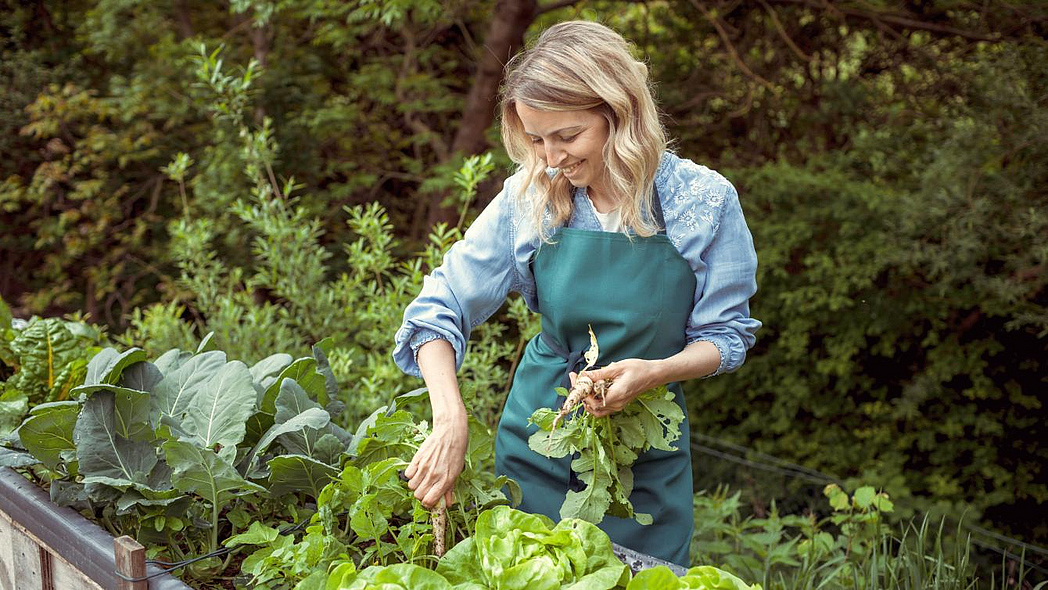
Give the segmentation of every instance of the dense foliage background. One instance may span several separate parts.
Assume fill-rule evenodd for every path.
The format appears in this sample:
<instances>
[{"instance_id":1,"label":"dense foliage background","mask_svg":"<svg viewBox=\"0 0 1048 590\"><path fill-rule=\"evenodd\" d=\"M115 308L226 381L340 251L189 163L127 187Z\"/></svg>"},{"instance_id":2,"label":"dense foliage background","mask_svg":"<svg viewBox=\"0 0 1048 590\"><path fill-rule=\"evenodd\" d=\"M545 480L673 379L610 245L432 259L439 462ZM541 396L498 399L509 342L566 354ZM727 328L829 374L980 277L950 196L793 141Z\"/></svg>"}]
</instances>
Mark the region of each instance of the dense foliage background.
<instances>
[{"instance_id":1,"label":"dense foliage background","mask_svg":"<svg viewBox=\"0 0 1048 590\"><path fill-rule=\"evenodd\" d=\"M599 18L628 36L648 62L678 153L721 171L737 184L758 251L760 289L751 311L766 324L743 370L688 386L693 429L843 477L878 484L896 499L897 512L943 510L1034 542L1048 542L1042 506L1048 499L1048 450L1041 437L1048 372L1048 11L1043 2L838 0L571 2L424 0L168 2L0 0L0 294L20 317L83 311L123 341L157 352L192 345L210 330L234 357L257 361L275 350L306 353L313 342L334 335L331 365L364 412L392 394L418 386L392 366L388 350L402 310L442 251L494 193L508 167L491 120L491 63L554 21ZM494 423L520 346L537 326L516 299L475 335L463 382L482 420ZM493 173L477 192L452 190L463 156L491 149Z\"/></svg>"}]
</instances>

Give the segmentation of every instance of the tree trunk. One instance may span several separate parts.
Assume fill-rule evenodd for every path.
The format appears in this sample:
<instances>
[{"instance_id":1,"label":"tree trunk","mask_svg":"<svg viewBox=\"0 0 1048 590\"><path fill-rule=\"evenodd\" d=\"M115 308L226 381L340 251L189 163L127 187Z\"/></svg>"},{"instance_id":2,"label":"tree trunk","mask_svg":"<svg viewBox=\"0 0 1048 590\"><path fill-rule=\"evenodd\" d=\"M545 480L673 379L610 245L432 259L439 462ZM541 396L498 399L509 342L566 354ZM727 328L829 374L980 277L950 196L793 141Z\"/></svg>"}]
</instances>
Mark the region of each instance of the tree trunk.
<instances>
[{"instance_id":1,"label":"tree trunk","mask_svg":"<svg viewBox=\"0 0 1048 590\"><path fill-rule=\"evenodd\" d=\"M504 65L523 44L524 34L537 14L537 0L499 0L482 47L476 75L466 99L461 124L452 143L452 154L471 155L481 153L489 147L485 138L485 132L493 121L496 96L502 77ZM452 209L439 207L445 195L439 193L433 195L429 202L428 227L440 222L456 223L458 214Z\"/></svg>"}]
</instances>

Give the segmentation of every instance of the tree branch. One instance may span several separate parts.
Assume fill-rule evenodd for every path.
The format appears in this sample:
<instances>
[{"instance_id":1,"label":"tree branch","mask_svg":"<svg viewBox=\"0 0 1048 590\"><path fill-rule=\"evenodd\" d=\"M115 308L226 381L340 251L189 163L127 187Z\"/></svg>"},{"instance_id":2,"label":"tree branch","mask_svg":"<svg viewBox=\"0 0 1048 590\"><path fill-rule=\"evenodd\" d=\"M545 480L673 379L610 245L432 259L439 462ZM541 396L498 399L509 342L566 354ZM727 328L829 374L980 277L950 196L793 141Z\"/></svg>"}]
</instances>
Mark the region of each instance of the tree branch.
<instances>
[{"instance_id":1,"label":"tree branch","mask_svg":"<svg viewBox=\"0 0 1048 590\"><path fill-rule=\"evenodd\" d=\"M730 56L739 68L748 76L774 92L776 87L770 82L752 71L745 63L738 54L727 33L717 17L710 13L702 3L697 0L689 0L714 27L725 46Z\"/></svg>"},{"instance_id":2,"label":"tree branch","mask_svg":"<svg viewBox=\"0 0 1048 590\"><path fill-rule=\"evenodd\" d=\"M759 1L769 14L774 25L779 35L783 40L798 57L805 61L810 62L812 58L799 48L786 32L773 8L764 0Z\"/></svg>"},{"instance_id":3,"label":"tree branch","mask_svg":"<svg viewBox=\"0 0 1048 590\"><path fill-rule=\"evenodd\" d=\"M829 11L866 20L881 21L898 25L914 30L920 30L956 36L977 41L996 41L1001 39L1000 33L986 34L955 28L951 26L917 20L916 15L910 14L902 14L872 10L864 10L833 5L827 0L766 0L772 3L800 5Z\"/></svg>"}]
</instances>

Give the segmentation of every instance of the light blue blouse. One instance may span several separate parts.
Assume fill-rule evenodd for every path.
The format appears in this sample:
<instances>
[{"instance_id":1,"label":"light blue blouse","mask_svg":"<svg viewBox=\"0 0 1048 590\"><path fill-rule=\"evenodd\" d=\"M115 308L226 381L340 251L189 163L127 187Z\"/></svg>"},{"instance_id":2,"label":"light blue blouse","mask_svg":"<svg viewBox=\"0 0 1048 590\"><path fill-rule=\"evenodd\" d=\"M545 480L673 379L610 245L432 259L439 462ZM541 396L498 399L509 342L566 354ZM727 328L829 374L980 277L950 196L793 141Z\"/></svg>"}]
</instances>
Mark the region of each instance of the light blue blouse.
<instances>
[{"instance_id":1,"label":"light blue blouse","mask_svg":"<svg viewBox=\"0 0 1048 590\"><path fill-rule=\"evenodd\" d=\"M697 275L694 306L685 329L687 342L709 341L720 351L720 364L714 375L735 370L744 362L747 350L752 347L761 322L749 317L749 299L756 291L756 254L735 187L719 173L665 151L657 169L655 181L662 204L668 237ZM438 337L450 341L456 353L456 369L460 368L470 331L497 311L511 291L520 292L530 310L537 311L537 295L529 261L541 243L527 205L515 199L522 176L521 172L507 179L502 189L466 232L463 239L452 246L440 266L425 278L421 293L405 310L403 323L395 336L394 360L405 373L421 377L415 354L421 345ZM576 190L573 214L567 225L578 229L602 231L584 188Z\"/></svg>"}]
</instances>

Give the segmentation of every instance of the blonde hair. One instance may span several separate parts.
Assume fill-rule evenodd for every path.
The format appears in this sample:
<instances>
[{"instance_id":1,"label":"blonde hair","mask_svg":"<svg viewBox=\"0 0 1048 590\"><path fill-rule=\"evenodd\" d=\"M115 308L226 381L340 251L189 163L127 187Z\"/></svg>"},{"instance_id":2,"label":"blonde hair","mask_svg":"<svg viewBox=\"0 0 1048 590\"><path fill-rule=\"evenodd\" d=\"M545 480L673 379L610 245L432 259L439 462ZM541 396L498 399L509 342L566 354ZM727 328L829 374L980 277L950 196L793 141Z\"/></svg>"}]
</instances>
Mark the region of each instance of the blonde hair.
<instances>
[{"instance_id":1,"label":"blonde hair","mask_svg":"<svg viewBox=\"0 0 1048 590\"><path fill-rule=\"evenodd\" d=\"M653 184L662 153L668 145L649 84L647 66L632 57L630 44L615 31L599 23L584 21L569 21L552 26L545 30L531 48L519 53L509 61L500 94L502 139L510 157L525 174L517 198L526 201L529 188L535 186L530 202L532 217L543 241L548 242L552 229L570 220L573 204L571 183L561 174L549 177L543 160L538 157L515 110L517 101L535 110L556 111L593 110L606 117L610 133L602 151L607 173L604 185L612 202L620 206L624 226L645 238L660 230L652 216Z\"/></svg>"}]
</instances>

